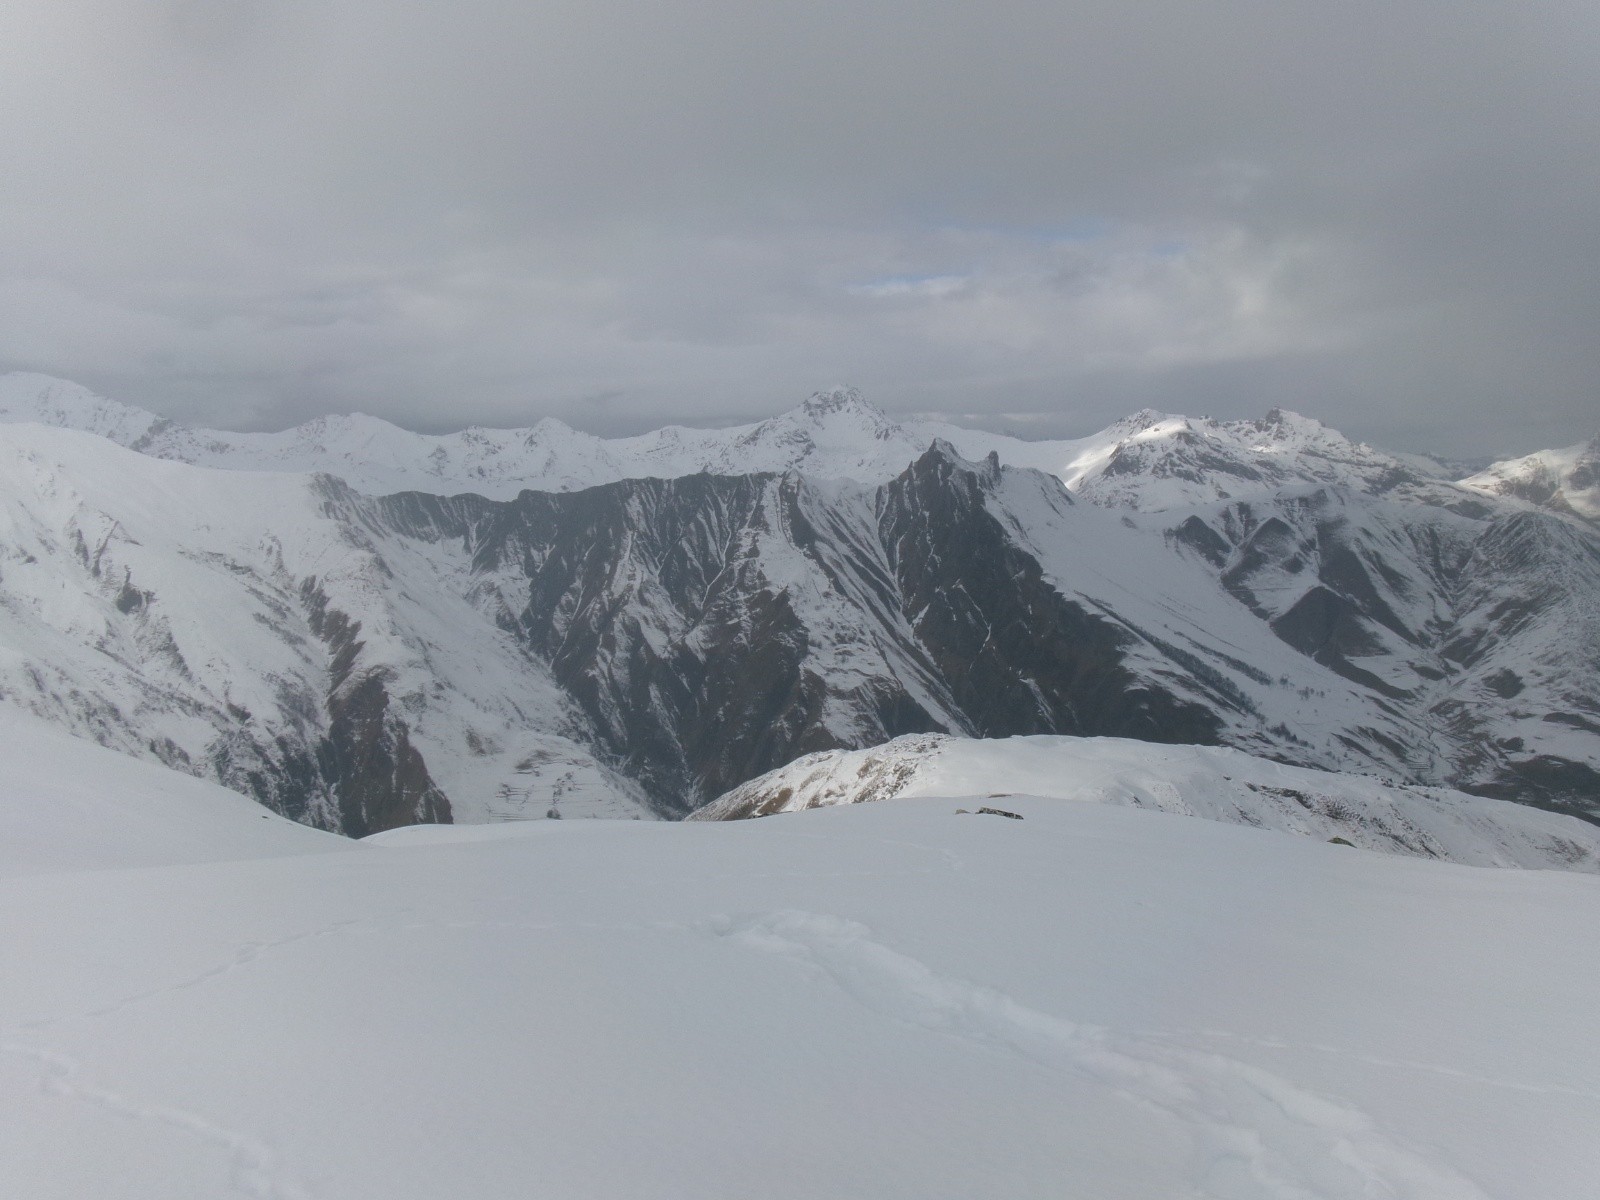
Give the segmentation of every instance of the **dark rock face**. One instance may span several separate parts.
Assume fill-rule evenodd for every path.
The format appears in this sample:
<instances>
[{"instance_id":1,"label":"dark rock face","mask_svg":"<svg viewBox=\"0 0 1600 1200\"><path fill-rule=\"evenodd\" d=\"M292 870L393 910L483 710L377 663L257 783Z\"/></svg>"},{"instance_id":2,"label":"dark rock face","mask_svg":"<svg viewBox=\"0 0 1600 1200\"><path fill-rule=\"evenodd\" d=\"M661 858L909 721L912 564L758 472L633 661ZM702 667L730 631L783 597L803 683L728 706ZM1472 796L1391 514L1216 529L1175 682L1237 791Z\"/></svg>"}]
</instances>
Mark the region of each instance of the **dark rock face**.
<instances>
[{"instance_id":1,"label":"dark rock face","mask_svg":"<svg viewBox=\"0 0 1600 1200\"><path fill-rule=\"evenodd\" d=\"M592 722L596 740L622 770L645 783L664 815L681 815L735 785L811 751L872 745L907 732L953 732L985 736L1037 733L1111 734L1157 740L1215 742L1220 724L1210 711L1135 676L1125 665L1126 630L1060 595L984 506L985 490L999 478L998 463L975 467L939 446L875 493L820 488L795 475L632 480L569 494L526 493L511 503L410 494L378 500L370 519L408 536L464 542L476 571L519 580L526 602L500 619L545 661Z\"/></svg>"},{"instance_id":2,"label":"dark rock face","mask_svg":"<svg viewBox=\"0 0 1600 1200\"><path fill-rule=\"evenodd\" d=\"M1141 413L1100 474L1081 483L1082 506L1050 475L967 461L940 442L881 487L789 473L642 479L496 502L470 495L364 495L328 476L313 477L282 528L256 503L239 531L222 521L173 539L134 541L111 512L90 506L16 530L30 541L5 549L7 615L50 631L0 682L0 695L120 749L213 777L296 819L353 834L452 817L443 779L464 813L494 817L495 773L521 776L538 754L568 760L594 793L636 803L635 783L670 817L810 751L873 746L903 734L1080 734L1228 745L1293 762L1456 786L1595 816L1600 807L1600 536L1549 496L1543 512L1448 484L1277 411L1251 431L1204 422L1142 438L1170 419ZM848 415L858 438L891 436L888 420L843 391L808 404L808 418ZM803 463L815 446L802 421L748 436ZM38 599L66 588L87 598L91 618L57 622ZM1592 453L1567 476L1573 489L1600 479L1600 453ZM217 588L193 586L190 569L214 572ZM198 606L227 595L224 614Z\"/></svg>"},{"instance_id":3,"label":"dark rock face","mask_svg":"<svg viewBox=\"0 0 1600 1200\"><path fill-rule=\"evenodd\" d=\"M1589 442L1582 457L1567 477L1566 486L1576 489L1589 489L1600 486L1600 438L1595 438Z\"/></svg>"},{"instance_id":4,"label":"dark rock face","mask_svg":"<svg viewBox=\"0 0 1600 1200\"><path fill-rule=\"evenodd\" d=\"M503 606L495 619L546 664L588 720L595 745L620 770L644 783L663 815L680 816L735 785L811 751L870 746L906 733L1107 735L1202 744L1226 741L1290 760L1325 766L1316 750L1263 706L1261 688L1291 686L1218 648L1141 629L1113 606L1061 591L1009 523L999 463L970 464L939 443L898 477L877 489L813 483L793 474L634 480L566 494L525 493L512 503L411 494L358 502L358 521L378 533L459 545L476 575L497 580ZM1599 717L1600 649L1583 643L1562 651L1583 661L1566 684L1545 664L1507 666L1505 648L1529 642L1548 621L1579 619L1600 583L1597 540L1558 519L1518 511L1480 517L1315 487L1256 502L1226 502L1174 522L1166 537L1172 551L1204 561L1221 587L1297 654L1338 674L1374 702L1370 716L1330 735L1362 764L1420 783L1445 783L1584 814L1600 809L1593 766L1540 748L1537 729L1505 727L1505 712L1580 730ZM398 814L437 810L419 772L403 770L404 724L390 723L387 756L376 766ZM1053 480L1029 476L1054 488L1044 502L1070 523L1075 503ZM369 715L382 709L381 683L352 691Z\"/></svg>"},{"instance_id":5,"label":"dark rock face","mask_svg":"<svg viewBox=\"0 0 1600 1200\"><path fill-rule=\"evenodd\" d=\"M1128 633L1066 598L1044 581L1041 565L1017 545L982 502L984 489L998 478L998 463L976 472L936 447L879 493L880 535L895 573L901 610L973 731L984 738L1039 733L1118 736L1157 741L1215 744L1219 723L1212 712L1139 682L1124 664Z\"/></svg>"},{"instance_id":6,"label":"dark rock face","mask_svg":"<svg viewBox=\"0 0 1600 1200\"><path fill-rule=\"evenodd\" d=\"M265 806L303 824L338 830L328 786L316 754L316 737L303 740L282 734L263 736L246 725L218 737L210 747L209 773L225 786L251 796Z\"/></svg>"},{"instance_id":7,"label":"dark rock face","mask_svg":"<svg viewBox=\"0 0 1600 1200\"><path fill-rule=\"evenodd\" d=\"M329 701L330 727L318 750L318 763L337 800L341 831L353 837L418 823L450 823L450 803L433 783L420 753L411 745L403 723L390 716L388 695L380 672L370 672L348 687L337 692Z\"/></svg>"},{"instance_id":8,"label":"dark rock face","mask_svg":"<svg viewBox=\"0 0 1600 1200\"><path fill-rule=\"evenodd\" d=\"M1506 736L1505 727L1554 724L1581 730L1600 712L1600 641L1594 622L1594 597L1600 594L1600 541L1569 521L1519 510L1474 512L1377 503L1352 507L1347 496L1331 491L1220 507L1208 523L1192 515L1169 531L1169 542L1218 569L1219 582L1295 650L1381 698L1394 720L1416 731L1409 744L1369 728L1362 737L1388 747L1396 764L1419 782L1436 782L1597 819L1600 815L1600 775L1590 762L1529 749L1524 736Z\"/></svg>"},{"instance_id":9,"label":"dark rock face","mask_svg":"<svg viewBox=\"0 0 1600 1200\"><path fill-rule=\"evenodd\" d=\"M1220 568L1226 565L1232 549L1230 543L1197 516L1191 516L1167 533L1170 539L1193 550L1213 566Z\"/></svg>"},{"instance_id":10,"label":"dark rock face","mask_svg":"<svg viewBox=\"0 0 1600 1200\"><path fill-rule=\"evenodd\" d=\"M363 668L360 661L364 645L359 639L361 625L330 605L314 579L305 580L301 589L312 631L325 642L330 656L326 730L315 748L316 773L305 778L311 788L321 785L332 798L339 831L355 838L414 823L448 823L452 818L448 800L434 784L420 753L411 745L406 724L391 712L384 668Z\"/></svg>"},{"instance_id":11,"label":"dark rock face","mask_svg":"<svg viewBox=\"0 0 1600 1200\"><path fill-rule=\"evenodd\" d=\"M126 687L95 696L45 662L23 684L39 702L67 707L85 734L223 782L296 819L355 835L453 816L443 778L465 812L491 785L468 754L517 762L516 739L553 737L585 757L604 787L638 784L662 815L681 816L743 782L813 751L874 746L904 734L1067 734L1228 745L1287 761L1460 787L1581 814L1600 814L1599 539L1582 524L1497 501L1460 505L1451 490L1366 480L1378 494L1304 479L1247 500L1222 497L1136 518L1077 503L1052 476L966 460L938 443L881 487L770 474L629 480L569 493L524 493L512 502L414 493L368 498L327 477L311 485L318 531L333 553L283 554L273 535L220 552L178 549L229 579L252 622L232 640L252 647L235 658L195 610L174 604L167 577L123 556L107 525L63 530L55 554L101 605L104 631L89 649L125 671ZM1214 446L1182 440L1149 473L1212 479ZM149 714L202 731L180 747Z\"/></svg>"},{"instance_id":12,"label":"dark rock face","mask_svg":"<svg viewBox=\"0 0 1600 1200\"><path fill-rule=\"evenodd\" d=\"M320 695L282 695L279 704L294 720L272 732L256 724L250 712L235 708L209 751L208 772L220 782L297 821L357 837L404 825L451 822L450 802L434 783L420 753L411 743L407 725L391 708L385 667L364 665L360 623L330 605L314 577L301 583L300 597L309 631L325 644L327 659L326 691Z\"/></svg>"}]
</instances>

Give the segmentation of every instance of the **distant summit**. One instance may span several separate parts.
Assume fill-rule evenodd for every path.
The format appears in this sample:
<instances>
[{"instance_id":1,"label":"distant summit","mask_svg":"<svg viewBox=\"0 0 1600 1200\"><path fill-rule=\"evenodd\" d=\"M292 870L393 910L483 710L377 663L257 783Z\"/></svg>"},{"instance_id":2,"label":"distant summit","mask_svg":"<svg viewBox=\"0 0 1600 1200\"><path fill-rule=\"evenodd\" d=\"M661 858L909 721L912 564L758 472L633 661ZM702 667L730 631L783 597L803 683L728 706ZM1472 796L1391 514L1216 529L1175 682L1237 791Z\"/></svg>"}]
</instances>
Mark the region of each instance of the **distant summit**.
<instances>
[{"instance_id":1,"label":"distant summit","mask_svg":"<svg viewBox=\"0 0 1600 1200\"><path fill-rule=\"evenodd\" d=\"M147 455L218 468L332 474L369 496L404 491L474 494L508 500L522 491L570 491L631 478L797 471L816 477L882 483L894 477L940 437L974 463L994 454L1003 465L1031 467L1058 476L1074 494L1102 505L1153 511L1210 500L1238 498L1298 483L1407 494L1447 503L1460 492L1436 493L1448 472L1432 459L1388 453L1354 442L1313 419L1278 407L1256 420L1224 421L1141 410L1086 438L1034 442L923 419L895 420L851 386L818 390L795 408L754 424L722 429L666 428L626 438L596 438L549 416L522 430L473 428L445 435L414 434L382 419L359 414L323 416L279 433L243 433L187 427L48 376L18 373L0 377L0 421L30 421L93 432Z\"/></svg>"},{"instance_id":2,"label":"distant summit","mask_svg":"<svg viewBox=\"0 0 1600 1200\"><path fill-rule=\"evenodd\" d=\"M873 421L887 421L887 416L878 408L869 402L859 389L852 387L837 387L813 393L801 406L800 411L816 419L821 419L839 413L855 413Z\"/></svg>"}]
</instances>

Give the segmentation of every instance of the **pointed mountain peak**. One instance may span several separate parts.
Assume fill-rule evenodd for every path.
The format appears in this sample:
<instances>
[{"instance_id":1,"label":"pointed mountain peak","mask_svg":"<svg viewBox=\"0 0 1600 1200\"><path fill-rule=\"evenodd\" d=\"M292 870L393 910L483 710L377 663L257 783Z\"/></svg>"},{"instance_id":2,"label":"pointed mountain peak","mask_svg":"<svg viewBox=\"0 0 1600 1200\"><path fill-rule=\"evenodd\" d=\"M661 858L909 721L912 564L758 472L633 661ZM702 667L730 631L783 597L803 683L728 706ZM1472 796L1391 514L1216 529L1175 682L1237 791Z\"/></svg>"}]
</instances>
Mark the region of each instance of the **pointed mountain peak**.
<instances>
[{"instance_id":1,"label":"pointed mountain peak","mask_svg":"<svg viewBox=\"0 0 1600 1200\"><path fill-rule=\"evenodd\" d=\"M1115 422L1104 431L1104 435L1118 439L1131 438L1143 434L1158 435L1173 432L1192 423L1190 418L1180 415L1162 412L1151 408L1144 408Z\"/></svg>"},{"instance_id":2,"label":"pointed mountain peak","mask_svg":"<svg viewBox=\"0 0 1600 1200\"><path fill-rule=\"evenodd\" d=\"M874 423L886 423L888 418L881 410L867 400L861 391L853 387L836 387L814 393L801 405L800 412L815 420L822 420L837 414L849 413L859 415Z\"/></svg>"},{"instance_id":3,"label":"pointed mountain peak","mask_svg":"<svg viewBox=\"0 0 1600 1200\"><path fill-rule=\"evenodd\" d=\"M1181 416L1146 407L1122 419L1118 424L1133 429L1145 429L1169 420L1184 420L1188 419Z\"/></svg>"},{"instance_id":4,"label":"pointed mountain peak","mask_svg":"<svg viewBox=\"0 0 1600 1200\"><path fill-rule=\"evenodd\" d=\"M809 454L822 450L856 455L872 452L873 448L906 436L900 426L853 388L839 387L815 393L800 406L752 426L739 435L734 445L743 448L764 447L768 449L783 447Z\"/></svg>"},{"instance_id":5,"label":"pointed mountain peak","mask_svg":"<svg viewBox=\"0 0 1600 1200\"><path fill-rule=\"evenodd\" d=\"M582 434L566 422L555 416L546 415L542 417L530 427L523 431L523 440L529 444L542 440L560 439L568 440L575 436L593 436Z\"/></svg>"},{"instance_id":6,"label":"pointed mountain peak","mask_svg":"<svg viewBox=\"0 0 1600 1200\"><path fill-rule=\"evenodd\" d=\"M1264 416L1252 423L1259 432L1280 436L1318 434L1336 432L1316 419L1282 407L1273 407Z\"/></svg>"},{"instance_id":7,"label":"pointed mountain peak","mask_svg":"<svg viewBox=\"0 0 1600 1200\"><path fill-rule=\"evenodd\" d=\"M946 466L974 475L991 484L999 479L1002 468L998 453L992 450L980 460L974 461L963 455L952 442L942 437L935 437L927 449L915 462L910 469L914 471L931 467Z\"/></svg>"},{"instance_id":8,"label":"pointed mountain peak","mask_svg":"<svg viewBox=\"0 0 1600 1200\"><path fill-rule=\"evenodd\" d=\"M1378 457L1387 462L1398 462L1395 456L1379 452L1312 417L1281 407L1273 407L1261 418L1223 423L1223 427L1232 430L1246 441L1254 451L1279 455L1307 453L1344 459Z\"/></svg>"}]
</instances>

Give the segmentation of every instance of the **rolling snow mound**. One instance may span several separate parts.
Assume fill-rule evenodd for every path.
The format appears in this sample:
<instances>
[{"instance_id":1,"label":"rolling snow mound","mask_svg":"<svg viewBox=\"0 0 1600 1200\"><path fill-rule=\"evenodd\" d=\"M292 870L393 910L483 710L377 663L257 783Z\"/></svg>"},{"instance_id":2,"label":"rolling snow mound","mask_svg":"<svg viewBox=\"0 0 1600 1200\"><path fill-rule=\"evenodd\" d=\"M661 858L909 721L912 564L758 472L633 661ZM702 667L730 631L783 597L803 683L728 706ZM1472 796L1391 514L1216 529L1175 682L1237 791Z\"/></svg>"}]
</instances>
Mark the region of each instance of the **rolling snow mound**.
<instances>
[{"instance_id":1,"label":"rolling snow mound","mask_svg":"<svg viewBox=\"0 0 1600 1200\"><path fill-rule=\"evenodd\" d=\"M1032 736L979 740L926 733L901 737L871 750L816 752L731 790L691 816L691 820L734 820L903 797L984 797L999 801L1010 795L1046 797L1160 811L1325 840L1337 838L1368 850L1482 866L1560 869L1600 874L1600 829L1573 817L1445 789L1395 784L1375 778L1289 766L1225 748L1154 744L1124 739Z\"/></svg>"}]
</instances>

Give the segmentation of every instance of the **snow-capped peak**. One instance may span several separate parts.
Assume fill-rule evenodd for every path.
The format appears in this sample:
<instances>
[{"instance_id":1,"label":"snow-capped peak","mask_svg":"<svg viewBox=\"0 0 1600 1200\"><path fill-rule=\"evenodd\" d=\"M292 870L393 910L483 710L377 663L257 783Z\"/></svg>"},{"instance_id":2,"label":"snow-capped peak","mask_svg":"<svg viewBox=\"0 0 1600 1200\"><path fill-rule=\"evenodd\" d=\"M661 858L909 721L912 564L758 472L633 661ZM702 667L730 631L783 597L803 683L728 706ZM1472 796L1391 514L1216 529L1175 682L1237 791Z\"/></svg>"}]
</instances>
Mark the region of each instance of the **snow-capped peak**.
<instances>
[{"instance_id":1,"label":"snow-capped peak","mask_svg":"<svg viewBox=\"0 0 1600 1200\"><path fill-rule=\"evenodd\" d=\"M1157 436L1177 426L1188 426L1189 418L1148 408L1144 408L1113 423L1104 433L1109 436L1114 435L1121 438Z\"/></svg>"},{"instance_id":2,"label":"snow-capped peak","mask_svg":"<svg viewBox=\"0 0 1600 1200\"><path fill-rule=\"evenodd\" d=\"M1275 406L1253 424L1264 431L1322 434L1328 431L1326 426L1316 419L1285 408Z\"/></svg>"},{"instance_id":3,"label":"snow-capped peak","mask_svg":"<svg viewBox=\"0 0 1600 1200\"><path fill-rule=\"evenodd\" d=\"M1519 458L1497 462L1482 471L1461 481L1462 486L1493 495L1515 497L1533 504L1600 522L1600 434L1586 442L1563 448L1542 450Z\"/></svg>"},{"instance_id":4,"label":"snow-capped peak","mask_svg":"<svg viewBox=\"0 0 1600 1200\"><path fill-rule=\"evenodd\" d=\"M562 420L552 416L545 416L538 420L530 429L526 430L524 439L528 444L569 438L575 435L586 437ZM485 436L493 436L501 431L475 427L474 430Z\"/></svg>"},{"instance_id":5,"label":"snow-capped peak","mask_svg":"<svg viewBox=\"0 0 1600 1200\"><path fill-rule=\"evenodd\" d=\"M841 386L815 392L802 404L799 411L814 420L822 420L836 413L850 413L874 422L884 422L888 420L881 410L867 400L858 388Z\"/></svg>"},{"instance_id":6,"label":"snow-capped peak","mask_svg":"<svg viewBox=\"0 0 1600 1200\"><path fill-rule=\"evenodd\" d=\"M840 387L815 393L799 406L747 428L736 438L736 446L749 449L791 447L797 453L793 462L772 465L772 469L790 469L815 456L817 449L837 451L852 456L871 451L874 443L910 439L924 449L928 439L918 437L895 422L854 388ZM834 474L824 466L820 474ZM806 463L813 468L820 464Z\"/></svg>"},{"instance_id":7,"label":"snow-capped peak","mask_svg":"<svg viewBox=\"0 0 1600 1200\"><path fill-rule=\"evenodd\" d=\"M1153 511L1266 494L1286 486L1314 484L1381 495L1400 491L1446 504L1461 494L1443 482L1447 472L1430 458L1387 453L1351 440L1313 419L1279 407L1254 420L1228 421L1141 410L1088 437L1074 440L1028 441L917 418L893 419L852 386L819 390L797 407L754 424L717 430L670 427L633 437L608 439L586 434L550 416L525 429L472 429L445 435L418 434L365 414L321 417L281 433L241 433L185 427L50 377L21 373L0 377L0 421L35 421L93 432L152 456L223 468L329 473L368 495L412 490L507 499L524 490L568 491L631 478L797 471L815 477L885 483L918 458L936 438L945 438L967 461L980 462L993 453L1006 465L1035 468L1057 476L1070 490L1099 505ZM1498 466L1467 485L1511 495L1541 489L1581 516L1600 513L1600 469L1592 442L1586 456L1583 446ZM1549 488L1540 482L1553 471L1562 482Z\"/></svg>"},{"instance_id":8,"label":"snow-capped peak","mask_svg":"<svg viewBox=\"0 0 1600 1200\"><path fill-rule=\"evenodd\" d=\"M47 375L29 372L12 372L0 376L0 423L32 422L94 433L130 447L168 421L149 411L100 396L79 384Z\"/></svg>"}]
</instances>

